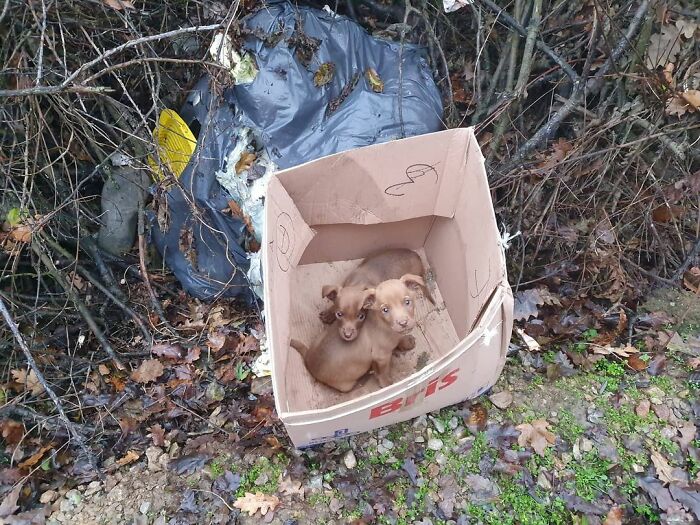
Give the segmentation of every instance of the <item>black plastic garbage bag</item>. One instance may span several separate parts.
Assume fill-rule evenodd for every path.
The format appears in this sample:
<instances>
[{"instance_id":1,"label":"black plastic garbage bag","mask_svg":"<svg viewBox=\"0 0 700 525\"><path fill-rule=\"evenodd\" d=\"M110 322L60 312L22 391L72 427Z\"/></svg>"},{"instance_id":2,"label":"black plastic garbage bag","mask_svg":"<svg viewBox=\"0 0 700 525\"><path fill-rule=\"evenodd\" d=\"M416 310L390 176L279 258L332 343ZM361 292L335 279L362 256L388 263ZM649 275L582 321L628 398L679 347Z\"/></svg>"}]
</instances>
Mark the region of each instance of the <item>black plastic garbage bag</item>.
<instances>
[{"instance_id":1,"label":"black plastic garbage bag","mask_svg":"<svg viewBox=\"0 0 700 525\"><path fill-rule=\"evenodd\" d=\"M204 300L218 296L237 297L250 301L255 298L246 275L249 267L249 255L243 247L247 226L234 214L226 212L231 196L217 181L215 173L226 169L227 156L235 146L239 130L248 127L259 137L269 157L278 168L286 168L338 152L399 138L441 130L442 102L421 47L407 45L403 48L401 123L399 117L399 43L375 38L350 19L310 8L295 6L287 2L272 3L243 20L245 39L244 49L253 55L259 71L253 82L234 86L225 91L223 99L209 91L209 82L203 78L188 98L180 113L190 127L199 131L197 150L176 186L167 193L168 220L153 221L153 241L188 293ZM324 64L332 73L320 88L314 82L314 76ZM377 83L370 84L366 73L371 67L384 87L380 93Z\"/></svg>"}]
</instances>

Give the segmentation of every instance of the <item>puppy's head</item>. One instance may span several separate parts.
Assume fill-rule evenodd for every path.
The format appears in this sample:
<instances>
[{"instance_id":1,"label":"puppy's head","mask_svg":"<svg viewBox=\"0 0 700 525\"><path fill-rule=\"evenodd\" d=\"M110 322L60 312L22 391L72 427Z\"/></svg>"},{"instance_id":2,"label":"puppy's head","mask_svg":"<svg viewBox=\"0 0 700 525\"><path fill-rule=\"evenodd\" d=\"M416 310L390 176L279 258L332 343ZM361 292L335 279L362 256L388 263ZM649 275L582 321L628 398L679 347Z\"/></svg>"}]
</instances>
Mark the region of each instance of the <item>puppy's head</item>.
<instances>
[{"instance_id":1,"label":"puppy's head","mask_svg":"<svg viewBox=\"0 0 700 525\"><path fill-rule=\"evenodd\" d=\"M411 274L406 274L399 279L388 280L381 283L375 289L374 297L369 296L372 303L371 308L378 311L380 319L385 323L395 332L403 334L409 333L415 326L415 302L416 292L420 289L425 289L425 283L421 277Z\"/></svg>"},{"instance_id":2,"label":"puppy's head","mask_svg":"<svg viewBox=\"0 0 700 525\"><path fill-rule=\"evenodd\" d=\"M334 302L333 306L340 336L346 341L353 341L357 337L366 317L366 311L372 303L368 300L373 296L373 290L365 290L361 287L353 286L343 287L332 285L325 285L322 290L323 296Z\"/></svg>"}]
</instances>

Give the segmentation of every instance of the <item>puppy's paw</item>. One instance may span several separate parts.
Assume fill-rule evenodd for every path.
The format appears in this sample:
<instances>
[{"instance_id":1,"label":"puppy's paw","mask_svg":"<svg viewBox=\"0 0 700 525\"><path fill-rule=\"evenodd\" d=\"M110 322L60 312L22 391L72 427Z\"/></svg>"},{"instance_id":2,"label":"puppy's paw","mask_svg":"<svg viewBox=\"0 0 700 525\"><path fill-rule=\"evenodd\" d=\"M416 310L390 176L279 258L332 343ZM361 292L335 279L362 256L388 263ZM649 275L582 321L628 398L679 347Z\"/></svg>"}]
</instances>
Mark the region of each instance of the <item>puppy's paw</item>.
<instances>
[{"instance_id":1,"label":"puppy's paw","mask_svg":"<svg viewBox=\"0 0 700 525\"><path fill-rule=\"evenodd\" d=\"M410 335L405 336L400 340L397 348L403 351L407 351L412 349L416 347L416 342L414 336Z\"/></svg>"},{"instance_id":2,"label":"puppy's paw","mask_svg":"<svg viewBox=\"0 0 700 525\"><path fill-rule=\"evenodd\" d=\"M335 313L332 309L328 309L319 313L319 317L322 322L323 323L329 325L331 324L336 320Z\"/></svg>"}]
</instances>

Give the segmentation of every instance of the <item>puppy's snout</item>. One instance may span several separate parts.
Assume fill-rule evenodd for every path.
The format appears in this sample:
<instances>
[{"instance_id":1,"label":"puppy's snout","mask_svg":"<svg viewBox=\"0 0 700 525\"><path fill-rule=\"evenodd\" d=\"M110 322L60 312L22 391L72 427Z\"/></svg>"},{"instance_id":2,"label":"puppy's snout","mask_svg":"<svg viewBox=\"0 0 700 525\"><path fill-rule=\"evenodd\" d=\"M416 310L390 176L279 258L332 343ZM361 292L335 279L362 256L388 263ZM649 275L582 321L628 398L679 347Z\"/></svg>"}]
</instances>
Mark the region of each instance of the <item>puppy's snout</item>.
<instances>
[{"instance_id":1,"label":"puppy's snout","mask_svg":"<svg viewBox=\"0 0 700 525\"><path fill-rule=\"evenodd\" d=\"M398 324L402 327L407 327L409 322L408 318L405 318L400 320L399 319Z\"/></svg>"},{"instance_id":2,"label":"puppy's snout","mask_svg":"<svg viewBox=\"0 0 700 525\"><path fill-rule=\"evenodd\" d=\"M357 331L353 328L349 328L345 327L342 330L342 335L344 339L349 340L353 339Z\"/></svg>"}]
</instances>

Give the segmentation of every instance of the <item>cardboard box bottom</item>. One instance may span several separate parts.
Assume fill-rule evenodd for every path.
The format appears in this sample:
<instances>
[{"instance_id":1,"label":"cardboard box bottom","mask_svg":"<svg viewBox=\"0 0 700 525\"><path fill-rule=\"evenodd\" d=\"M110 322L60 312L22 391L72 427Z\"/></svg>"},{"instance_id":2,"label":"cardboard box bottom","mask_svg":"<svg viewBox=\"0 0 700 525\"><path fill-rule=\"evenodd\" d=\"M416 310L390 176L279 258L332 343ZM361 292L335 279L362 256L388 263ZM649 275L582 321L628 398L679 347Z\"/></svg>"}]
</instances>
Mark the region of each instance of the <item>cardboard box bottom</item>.
<instances>
[{"instance_id":1,"label":"cardboard box bottom","mask_svg":"<svg viewBox=\"0 0 700 525\"><path fill-rule=\"evenodd\" d=\"M461 342L443 348L452 349L436 359L419 371L382 390L374 390L353 399L326 409L297 412L281 412L280 416L294 445L300 448L359 433L407 420L418 416L480 395L491 387L497 381L505 362L505 350L512 328L503 322L512 310L512 296L507 283L498 287L475 329Z\"/></svg>"}]
</instances>

